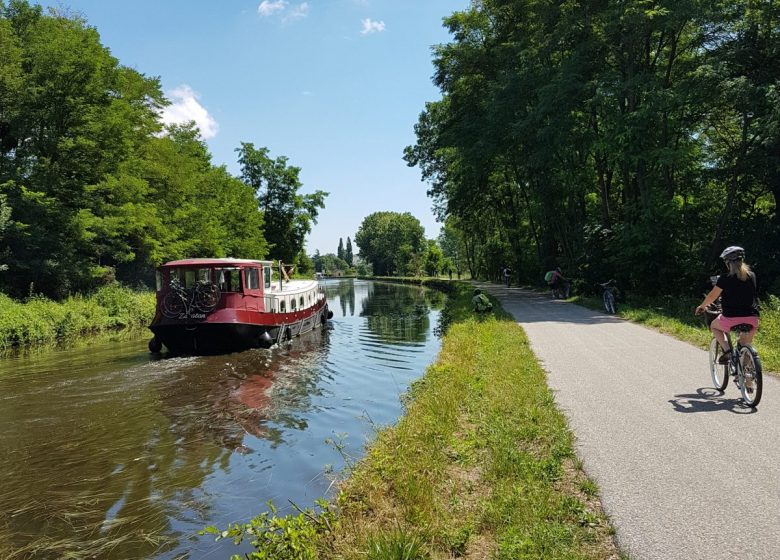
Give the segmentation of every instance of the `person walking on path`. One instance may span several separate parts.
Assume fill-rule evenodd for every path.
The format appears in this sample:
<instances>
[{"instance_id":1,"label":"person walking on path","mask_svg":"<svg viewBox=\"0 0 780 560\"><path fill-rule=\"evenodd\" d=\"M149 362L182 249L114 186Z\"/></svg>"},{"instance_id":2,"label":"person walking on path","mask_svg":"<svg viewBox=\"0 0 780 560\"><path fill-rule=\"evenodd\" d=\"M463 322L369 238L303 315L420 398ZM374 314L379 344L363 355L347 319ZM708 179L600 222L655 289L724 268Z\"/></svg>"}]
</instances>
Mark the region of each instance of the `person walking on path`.
<instances>
[{"instance_id":1,"label":"person walking on path","mask_svg":"<svg viewBox=\"0 0 780 560\"><path fill-rule=\"evenodd\" d=\"M510 287L511 273L511 269L507 266L506 265L503 269L503 277L504 283L506 287Z\"/></svg>"},{"instance_id":2,"label":"person walking on path","mask_svg":"<svg viewBox=\"0 0 780 560\"><path fill-rule=\"evenodd\" d=\"M737 246L730 246L723 251L720 256L728 270L727 274L720 275L711 291L707 295L704 300L695 310L695 314L701 314L720 297L722 304L722 312L710 323L710 329L724 352L717 361L721 364L726 364L731 360L731 350L727 334L733 326L744 323L749 324L754 328L743 336L743 344L750 345L759 324L759 313L756 300L756 275L744 261L745 255L744 248Z\"/></svg>"}]
</instances>

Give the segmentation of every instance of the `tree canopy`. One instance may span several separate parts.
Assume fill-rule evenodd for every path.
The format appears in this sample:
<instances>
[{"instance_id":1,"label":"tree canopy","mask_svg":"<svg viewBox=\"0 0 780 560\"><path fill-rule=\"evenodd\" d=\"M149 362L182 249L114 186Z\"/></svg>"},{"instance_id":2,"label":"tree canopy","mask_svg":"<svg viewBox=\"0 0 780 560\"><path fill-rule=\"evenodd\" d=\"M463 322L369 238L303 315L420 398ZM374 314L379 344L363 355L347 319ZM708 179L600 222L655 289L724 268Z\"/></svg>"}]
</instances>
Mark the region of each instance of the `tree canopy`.
<instances>
[{"instance_id":1,"label":"tree canopy","mask_svg":"<svg viewBox=\"0 0 780 560\"><path fill-rule=\"evenodd\" d=\"M168 260L186 257L226 257L263 258L269 255L292 262L302 252L303 240L324 204L325 192L300 196L299 169L286 165L286 158L269 159L266 148L255 150L250 143L238 148L243 158L259 167L245 167L245 182L229 174L224 166L215 166L195 124L162 126L161 109L168 104L161 90L159 80L122 65L100 41L99 33L79 17L41 8L22 0L0 1L0 266L0 289L16 294L43 293L54 296L86 290L115 278L131 284L151 281L154 266Z\"/></svg>"},{"instance_id":2,"label":"tree canopy","mask_svg":"<svg viewBox=\"0 0 780 560\"><path fill-rule=\"evenodd\" d=\"M415 128L417 142L405 150L405 161L420 168L439 218L458 232L460 251L475 274L490 275L506 262L528 280L537 280L545 269L557 264L591 282L618 277L624 285L647 293L700 287L700 279L716 266L720 248L732 244L744 245L765 289L780 273L780 97L779 4L753 1L714 2L684 1L528 2L524 0L482 0L444 20L453 40L434 49L435 81L443 97L426 105Z\"/></svg>"},{"instance_id":3,"label":"tree canopy","mask_svg":"<svg viewBox=\"0 0 780 560\"><path fill-rule=\"evenodd\" d=\"M419 256L427 246L424 235L424 229L417 218L408 213L386 212L376 212L364 218L355 237L355 242L360 247L360 256L372 265L374 274L379 275L416 274L419 270Z\"/></svg>"}]
</instances>

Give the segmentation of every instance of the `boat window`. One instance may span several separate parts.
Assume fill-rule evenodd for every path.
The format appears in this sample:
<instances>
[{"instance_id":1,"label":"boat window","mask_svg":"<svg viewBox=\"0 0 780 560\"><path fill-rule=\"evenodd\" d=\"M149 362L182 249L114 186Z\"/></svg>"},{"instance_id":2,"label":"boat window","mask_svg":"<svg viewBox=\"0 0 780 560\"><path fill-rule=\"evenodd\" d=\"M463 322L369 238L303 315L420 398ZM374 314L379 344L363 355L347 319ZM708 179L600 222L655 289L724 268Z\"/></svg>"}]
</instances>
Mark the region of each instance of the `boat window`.
<instances>
[{"instance_id":1,"label":"boat window","mask_svg":"<svg viewBox=\"0 0 780 560\"><path fill-rule=\"evenodd\" d=\"M305 301L303 296L301 296L299 302L300 307L303 308L305 305Z\"/></svg>"},{"instance_id":2,"label":"boat window","mask_svg":"<svg viewBox=\"0 0 780 560\"><path fill-rule=\"evenodd\" d=\"M256 290L260 289L259 276L259 270L256 268L249 268L245 269L246 277L246 288L249 290Z\"/></svg>"},{"instance_id":3,"label":"boat window","mask_svg":"<svg viewBox=\"0 0 780 560\"><path fill-rule=\"evenodd\" d=\"M161 271L157 270L155 275L156 283L156 289L158 292L162 290L163 284L163 277Z\"/></svg>"},{"instance_id":4,"label":"boat window","mask_svg":"<svg viewBox=\"0 0 780 560\"><path fill-rule=\"evenodd\" d=\"M264 285L266 289L270 288L271 284L271 267L267 266L263 268Z\"/></svg>"},{"instance_id":5,"label":"boat window","mask_svg":"<svg viewBox=\"0 0 780 560\"><path fill-rule=\"evenodd\" d=\"M192 288L198 282L207 282L211 281L211 268L198 268L183 267L181 268L170 268L169 275L170 280L177 280L182 288L187 289Z\"/></svg>"},{"instance_id":6,"label":"boat window","mask_svg":"<svg viewBox=\"0 0 780 560\"><path fill-rule=\"evenodd\" d=\"M221 292L241 292L241 282L240 269L236 268L220 268L215 270L215 277L219 288Z\"/></svg>"},{"instance_id":7,"label":"boat window","mask_svg":"<svg viewBox=\"0 0 780 560\"><path fill-rule=\"evenodd\" d=\"M280 300L279 305L280 313L285 313L286 311L286 304L285 300Z\"/></svg>"},{"instance_id":8,"label":"boat window","mask_svg":"<svg viewBox=\"0 0 780 560\"><path fill-rule=\"evenodd\" d=\"M290 302L291 304L290 309L291 307L291 311L295 311L296 309L296 301L294 297L292 297Z\"/></svg>"}]
</instances>

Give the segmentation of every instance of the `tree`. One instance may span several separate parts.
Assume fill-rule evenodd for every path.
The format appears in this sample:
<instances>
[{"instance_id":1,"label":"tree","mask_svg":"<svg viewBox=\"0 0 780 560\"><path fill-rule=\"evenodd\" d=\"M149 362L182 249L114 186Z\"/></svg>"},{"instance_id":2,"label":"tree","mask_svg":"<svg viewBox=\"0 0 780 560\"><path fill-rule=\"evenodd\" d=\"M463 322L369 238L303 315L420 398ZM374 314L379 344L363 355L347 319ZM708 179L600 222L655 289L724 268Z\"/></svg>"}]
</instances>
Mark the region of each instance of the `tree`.
<instances>
[{"instance_id":1,"label":"tree","mask_svg":"<svg viewBox=\"0 0 780 560\"><path fill-rule=\"evenodd\" d=\"M345 260L350 267L354 266L354 261L353 250L351 240L348 236L345 252Z\"/></svg>"},{"instance_id":2,"label":"tree","mask_svg":"<svg viewBox=\"0 0 780 560\"><path fill-rule=\"evenodd\" d=\"M268 148L262 147L256 149L252 143L243 142L237 150L242 171L241 179L253 188L258 199L259 206L263 213L265 224L264 229L265 237L270 246L270 257L287 262L294 263L304 247L305 237L311 230L312 224L316 224L319 209L324 208L324 201L328 193L318 190L311 194L302 195L297 193L302 186L299 178L300 168L287 165L288 158L281 156L271 160Z\"/></svg>"},{"instance_id":3,"label":"tree","mask_svg":"<svg viewBox=\"0 0 780 560\"><path fill-rule=\"evenodd\" d=\"M345 252L344 248L343 239L341 238L340 237L338 246L337 253L338 258L344 260L345 256Z\"/></svg>"},{"instance_id":4,"label":"tree","mask_svg":"<svg viewBox=\"0 0 780 560\"><path fill-rule=\"evenodd\" d=\"M438 276L441 271L443 270L445 262L444 256L441 249L436 241L431 239L432 240L427 240L427 250L425 256L425 271L428 276Z\"/></svg>"},{"instance_id":5,"label":"tree","mask_svg":"<svg viewBox=\"0 0 780 560\"><path fill-rule=\"evenodd\" d=\"M365 217L356 235L356 242L360 249L361 257L372 264L374 273L378 275L393 275L406 273L408 265L414 262L424 250L425 246L424 229L418 220L409 213L383 212L377 212Z\"/></svg>"},{"instance_id":6,"label":"tree","mask_svg":"<svg viewBox=\"0 0 780 560\"><path fill-rule=\"evenodd\" d=\"M749 246L770 282L780 273L780 251L778 95L778 6L772 2L627 1L594 3L528 2L481 0L444 20L454 39L434 49L435 80L443 98L426 105L415 127L417 142L404 151L407 164L419 167L439 219L451 225L462 241L459 253L473 273L491 277L504 262L532 281L554 263L592 283L614 276L634 291L687 290L708 273L712 257L727 239ZM660 285L656 280L660 274L670 280Z\"/></svg>"},{"instance_id":7,"label":"tree","mask_svg":"<svg viewBox=\"0 0 780 560\"><path fill-rule=\"evenodd\" d=\"M159 111L165 102L157 79L146 78L135 70L122 66L101 43L97 31L79 17L66 17L54 12L44 15L42 9L22 1L13 1L6 6L0 3L0 151L0 185L4 185L16 224L8 240L11 249L12 291L25 293L33 283L36 289L54 296L89 287L104 273L103 263L95 260L95 234L89 231L83 211L107 203L105 192L95 192L94 187L114 175L134 158L136 151L149 137L160 131Z\"/></svg>"},{"instance_id":8,"label":"tree","mask_svg":"<svg viewBox=\"0 0 780 560\"><path fill-rule=\"evenodd\" d=\"M320 257L321 265L321 272L327 275L334 275L339 272L345 272L348 268L347 264L343 259L337 258L339 257L331 252Z\"/></svg>"}]
</instances>

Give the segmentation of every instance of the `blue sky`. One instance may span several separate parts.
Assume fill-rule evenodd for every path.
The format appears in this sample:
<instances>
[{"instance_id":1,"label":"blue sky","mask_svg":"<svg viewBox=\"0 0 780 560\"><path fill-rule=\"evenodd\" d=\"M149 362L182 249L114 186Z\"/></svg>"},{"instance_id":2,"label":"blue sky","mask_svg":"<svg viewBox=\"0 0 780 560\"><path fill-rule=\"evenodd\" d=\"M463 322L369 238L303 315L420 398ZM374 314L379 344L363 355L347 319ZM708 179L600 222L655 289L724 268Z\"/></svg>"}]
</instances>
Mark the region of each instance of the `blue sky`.
<instances>
[{"instance_id":1,"label":"blue sky","mask_svg":"<svg viewBox=\"0 0 780 560\"><path fill-rule=\"evenodd\" d=\"M158 76L172 104L167 119L196 119L218 165L224 163L233 174L239 174L235 150L242 141L268 147L272 156L287 155L290 164L301 167L302 193L321 189L331 193L307 242L307 252L335 253L340 239L353 238L363 218L375 211L410 212L421 221L429 238L437 237L441 225L435 222L418 168L408 168L402 158L403 147L415 142L413 127L426 102L441 98L431 79L433 72L431 46L451 40L441 18L467 7L470 0L236 0L228 1L136 0L128 3L111 0L72 0L40 3L82 14L101 34L102 41L122 63L148 76Z\"/></svg>"}]
</instances>

